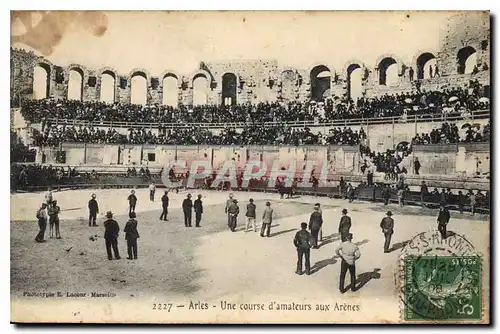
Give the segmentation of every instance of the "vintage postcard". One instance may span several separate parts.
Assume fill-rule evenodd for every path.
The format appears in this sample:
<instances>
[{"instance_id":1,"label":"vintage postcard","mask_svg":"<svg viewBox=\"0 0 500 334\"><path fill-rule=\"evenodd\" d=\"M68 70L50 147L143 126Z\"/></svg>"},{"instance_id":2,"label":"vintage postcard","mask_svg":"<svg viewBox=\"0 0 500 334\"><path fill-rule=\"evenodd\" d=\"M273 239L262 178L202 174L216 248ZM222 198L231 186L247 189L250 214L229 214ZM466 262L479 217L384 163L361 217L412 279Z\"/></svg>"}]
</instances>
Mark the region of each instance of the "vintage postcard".
<instances>
[{"instance_id":1,"label":"vintage postcard","mask_svg":"<svg viewBox=\"0 0 500 334\"><path fill-rule=\"evenodd\" d=\"M11 127L11 211L10 234L11 321L17 323L242 324L490 324L490 13L486 11L283 12L119 11L12 11L11 16Z\"/></svg>"}]
</instances>

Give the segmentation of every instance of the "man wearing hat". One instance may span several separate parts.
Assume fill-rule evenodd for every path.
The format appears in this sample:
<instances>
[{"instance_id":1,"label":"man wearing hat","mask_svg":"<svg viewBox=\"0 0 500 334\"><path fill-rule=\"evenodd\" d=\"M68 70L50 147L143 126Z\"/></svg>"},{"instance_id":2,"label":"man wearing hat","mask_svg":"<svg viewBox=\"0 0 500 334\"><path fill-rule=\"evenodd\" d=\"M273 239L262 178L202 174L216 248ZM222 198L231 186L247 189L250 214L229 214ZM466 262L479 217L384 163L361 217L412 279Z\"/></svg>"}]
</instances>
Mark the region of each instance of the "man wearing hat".
<instances>
[{"instance_id":1,"label":"man wearing hat","mask_svg":"<svg viewBox=\"0 0 500 334\"><path fill-rule=\"evenodd\" d=\"M350 274L351 280L351 291L356 291L356 280L355 261L360 258L361 254L357 245L352 242L353 235L349 232L345 237L345 239L336 250L336 254L341 257L341 268L339 284L339 289L341 293L345 293L345 277L348 270Z\"/></svg>"},{"instance_id":2,"label":"man wearing hat","mask_svg":"<svg viewBox=\"0 0 500 334\"><path fill-rule=\"evenodd\" d=\"M89 226L98 226L96 223L97 213L98 215L99 211L98 203L96 200L96 195L92 193L91 198L88 203L89 215Z\"/></svg>"},{"instance_id":3,"label":"man wearing hat","mask_svg":"<svg viewBox=\"0 0 500 334\"><path fill-rule=\"evenodd\" d=\"M313 243L312 248L316 249L320 248L318 246L318 235L321 228L323 222L321 213L319 212L319 208L318 206L314 206L314 212L311 214L309 222L309 228L311 232Z\"/></svg>"},{"instance_id":4,"label":"man wearing hat","mask_svg":"<svg viewBox=\"0 0 500 334\"><path fill-rule=\"evenodd\" d=\"M136 205L137 201L137 198L135 194L135 190L131 190L131 194L128 196L129 206L129 213L134 212L135 212Z\"/></svg>"},{"instance_id":5,"label":"man wearing hat","mask_svg":"<svg viewBox=\"0 0 500 334\"><path fill-rule=\"evenodd\" d=\"M38 210L36 214L36 215L37 220L38 218L39 232L35 238L36 243L37 242L45 242L44 237L45 232L47 224L47 221L48 217L46 209L47 209L47 203L43 202Z\"/></svg>"},{"instance_id":6,"label":"man wearing hat","mask_svg":"<svg viewBox=\"0 0 500 334\"><path fill-rule=\"evenodd\" d=\"M228 213L230 220L230 224L229 226L231 231L234 233L237 225L237 217L239 213L239 208L237 204L237 200L235 199L233 199L231 204L228 209Z\"/></svg>"},{"instance_id":7,"label":"man wearing hat","mask_svg":"<svg viewBox=\"0 0 500 334\"><path fill-rule=\"evenodd\" d=\"M229 199L226 201L225 212L227 214L228 220L228 227L232 228L231 227L231 221L230 216L228 210L231 205L232 205L233 201L233 195L231 192L229 195Z\"/></svg>"},{"instance_id":8,"label":"man wearing hat","mask_svg":"<svg viewBox=\"0 0 500 334\"><path fill-rule=\"evenodd\" d=\"M249 202L247 205L246 216L245 214L246 218L245 232L247 232L249 228L250 224L252 224L254 232L256 232L256 205L254 204L254 200L250 197Z\"/></svg>"},{"instance_id":9,"label":"man wearing hat","mask_svg":"<svg viewBox=\"0 0 500 334\"><path fill-rule=\"evenodd\" d=\"M296 274L302 275L302 258L305 257L305 270L307 275L310 275L310 249L313 244L313 239L311 235L307 230L308 224L302 221L301 226L301 230L296 233L295 237L293 242L297 250L298 259L297 263Z\"/></svg>"},{"instance_id":10,"label":"man wearing hat","mask_svg":"<svg viewBox=\"0 0 500 334\"><path fill-rule=\"evenodd\" d=\"M191 199L191 195L192 194L188 193L186 198L183 200L182 207L184 215L185 225L185 227L191 227L192 221L192 215L193 203Z\"/></svg>"},{"instance_id":11,"label":"man wearing hat","mask_svg":"<svg viewBox=\"0 0 500 334\"><path fill-rule=\"evenodd\" d=\"M49 232L50 238L53 238L54 234L54 224L55 226L56 238L61 239L59 227L59 216L60 208L57 204L57 200L53 200L51 204L49 205L47 209L49 218Z\"/></svg>"},{"instance_id":12,"label":"man wearing hat","mask_svg":"<svg viewBox=\"0 0 500 334\"><path fill-rule=\"evenodd\" d=\"M440 205L441 205L437 220L438 224L438 229L441 235L442 239L446 239L447 235L447 225L449 222L450 218L450 214L447 208L446 207L446 203L441 201Z\"/></svg>"},{"instance_id":13,"label":"man wearing hat","mask_svg":"<svg viewBox=\"0 0 500 334\"><path fill-rule=\"evenodd\" d=\"M162 220L168 221L167 217L168 213L168 208L169 202L168 191L166 190L164 194L161 198L162 204L162 214L161 214L159 219Z\"/></svg>"},{"instance_id":14,"label":"man wearing hat","mask_svg":"<svg viewBox=\"0 0 500 334\"><path fill-rule=\"evenodd\" d=\"M322 242L322 227L321 225L318 235L318 241ZM317 207L317 211L322 215L322 210L320 204L321 203L317 203L316 202L315 207Z\"/></svg>"},{"instance_id":15,"label":"man wearing hat","mask_svg":"<svg viewBox=\"0 0 500 334\"><path fill-rule=\"evenodd\" d=\"M117 222L113 219L113 214L110 210L106 214L107 220L104 222L105 232L104 236L108 260L112 260L112 254L111 250L112 248L114 253L116 261L117 260L121 259L119 254L118 245L118 236L120 228Z\"/></svg>"},{"instance_id":16,"label":"man wearing hat","mask_svg":"<svg viewBox=\"0 0 500 334\"><path fill-rule=\"evenodd\" d=\"M342 242L346 240L347 234L349 234L349 233L351 226L351 219L348 215L347 217L348 210L344 208L342 211L342 216L339 225L339 230L338 228L339 233L341 236L341 240Z\"/></svg>"},{"instance_id":17,"label":"man wearing hat","mask_svg":"<svg viewBox=\"0 0 500 334\"><path fill-rule=\"evenodd\" d=\"M203 209L202 200L201 201L202 195L200 194L198 194L198 198L194 201L194 205L193 205L195 213L195 219L196 227L200 227L201 218L202 218Z\"/></svg>"},{"instance_id":18,"label":"man wearing hat","mask_svg":"<svg viewBox=\"0 0 500 334\"><path fill-rule=\"evenodd\" d=\"M394 220L390 217L392 216L392 212L391 211L387 211L386 215L387 216L382 219L380 226L384 235L385 239L384 246L384 253L389 253L389 250L391 238L394 231Z\"/></svg>"},{"instance_id":19,"label":"man wearing hat","mask_svg":"<svg viewBox=\"0 0 500 334\"><path fill-rule=\"evenodd\" d=\"M136 212L129 213L129 220L126 224L125 229L124 227L125 237L127 244L128 260L136 259L138 258L137 253L137 239L140 237L137 228Z\"/></svg>"},{"instance_id":20,"label":"man wearing hat","mask_svg":"<svg viewBox=\"0 0 500 334\"><path fill-rule=\"evenodd\" d=\"M262 237L264 237L264 233L267 237L270 237L270 231L273 218L273 210L269 201L268 201L264 210L262 218L262 225L260 235Z\"/></svg>"}]
</instances>

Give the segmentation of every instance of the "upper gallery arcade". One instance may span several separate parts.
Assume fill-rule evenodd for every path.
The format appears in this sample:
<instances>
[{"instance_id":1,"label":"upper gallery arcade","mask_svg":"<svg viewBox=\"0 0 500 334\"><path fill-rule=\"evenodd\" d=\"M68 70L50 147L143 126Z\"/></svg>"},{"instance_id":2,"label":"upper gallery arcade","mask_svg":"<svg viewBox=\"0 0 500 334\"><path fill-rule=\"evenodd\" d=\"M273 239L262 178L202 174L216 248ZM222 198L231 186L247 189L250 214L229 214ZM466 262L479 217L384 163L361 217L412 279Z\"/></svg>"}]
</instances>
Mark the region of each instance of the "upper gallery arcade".
<instances>
[{"instance_id":1,"label":"upper gallery arcade","mask_svg":"<svg viewBox=\"0 0 500 334\"><path fill-rule=\"evenodd\" d=\"M473 75L484 85L489 85L490 43L489 16L480 13L455 15L449 20L439 50L422 50L416 53L411 61L405 62L394 54L386 53L370 61L355 59L348 60L342 68L336 68L327 61L313 62L306 70L280 66L276 60L260 60L212 62L201 62L199 68L192 72L182 74L172 69L166 69L161 73L151 73L143 68L135 68L126 73L120 73L111 66L92 70L81 64L72 64L62 67L34 54L11 48L11 96L40 99L47 98L143 104L161 104L175 106L181 103L186 105L252 103L280 100L318 101L335 96L346 96L355 100L362 96L370 97L386 93L408 92L417 88L440 89L469 81Z\"/></svg>"}]
</instances>

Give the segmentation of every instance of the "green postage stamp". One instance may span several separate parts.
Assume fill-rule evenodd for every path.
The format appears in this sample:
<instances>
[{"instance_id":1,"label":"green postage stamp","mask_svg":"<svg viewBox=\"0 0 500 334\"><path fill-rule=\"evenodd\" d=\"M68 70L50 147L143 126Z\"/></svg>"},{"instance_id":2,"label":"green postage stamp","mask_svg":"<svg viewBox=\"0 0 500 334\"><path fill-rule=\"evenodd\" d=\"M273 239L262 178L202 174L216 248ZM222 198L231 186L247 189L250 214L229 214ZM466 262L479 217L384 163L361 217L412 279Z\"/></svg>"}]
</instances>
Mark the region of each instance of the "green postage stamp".
<instances>
[{"instance_id":1,"label":"green postage stamp","mask_svg":"<svg viewBox=\"0 0 500 334\"><path fill-rule=\"evenodd\" d=\"M480 320L482 312L481 266L482 262L480 256L439 256L408 256L404 258L404 284L403 289L404 319L408 321L431 320L441 321L446 320Z\"/></svg>"}]
</instances>

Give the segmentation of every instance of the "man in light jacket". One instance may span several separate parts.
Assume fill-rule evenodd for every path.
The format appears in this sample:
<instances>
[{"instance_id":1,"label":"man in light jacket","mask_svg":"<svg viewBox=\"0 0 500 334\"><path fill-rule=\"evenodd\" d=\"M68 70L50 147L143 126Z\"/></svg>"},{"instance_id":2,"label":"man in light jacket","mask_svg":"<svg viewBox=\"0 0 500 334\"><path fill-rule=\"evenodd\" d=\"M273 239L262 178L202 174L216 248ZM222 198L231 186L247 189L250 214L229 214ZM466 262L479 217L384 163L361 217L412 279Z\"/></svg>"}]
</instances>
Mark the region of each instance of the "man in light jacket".
<instances>
[{"instance_id":1,"label":"man in light jacket","mask_svg":"<svg viewBox=\"0 0 500 334\"><path fill-rule=\"evenodd\" d=\"M270 237L270 232L273 216L273 210L271 206L270 202L266 202L266 206L263 213L262 220L262 224L260 236L264 238L264 234L268 237Z\"/></svg>"},{"instance_id":2,"label":"man in light jacket","mask_svg":"<svg viewBox=\"0 0 500 334\"><path fill-rule=\"evenodd\" d=\"M353 235L350 232L346 237L346 238L336 250L336 254L341 257L341 268L339 285L339 289L341 293L345 293L345 277L348 269L351 277L351 291L356 291L356 278L355 261L360 258L361 254L357 245L352 242Z\"/></svg>"}]
</instances>

